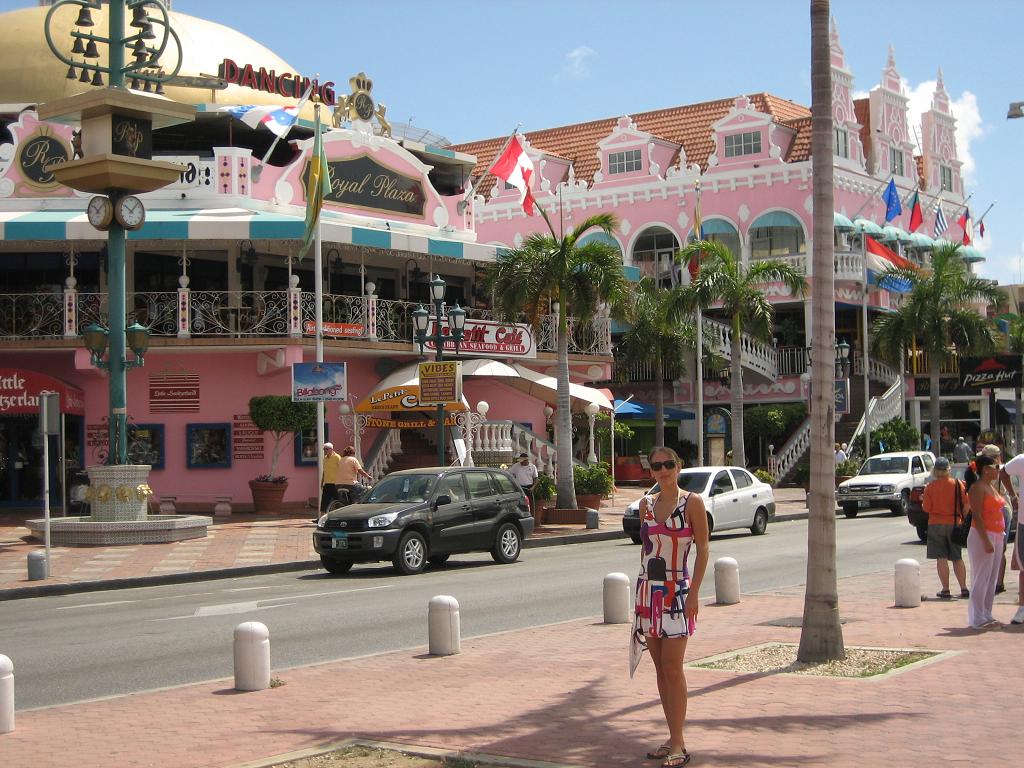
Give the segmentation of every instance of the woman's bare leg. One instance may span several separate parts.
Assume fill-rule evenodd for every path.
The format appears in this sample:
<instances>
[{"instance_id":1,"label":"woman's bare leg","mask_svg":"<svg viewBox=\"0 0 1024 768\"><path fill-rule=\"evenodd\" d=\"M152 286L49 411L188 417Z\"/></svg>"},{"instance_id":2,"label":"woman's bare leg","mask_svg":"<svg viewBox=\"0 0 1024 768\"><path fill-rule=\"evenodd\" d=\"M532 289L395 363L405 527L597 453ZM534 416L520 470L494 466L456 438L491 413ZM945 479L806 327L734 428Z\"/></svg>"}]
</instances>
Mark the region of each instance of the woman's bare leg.
<instances>
[{"instance_id":1,"label":"woman's bare leg","mask_svg":"<svg viewBox=\"0 0 1024 768\"><path fill-rule=\"evenodd\" d=\"M670 747L673 754L683 752L685 745L683 734L687 705L687 688L682 666L685 653L687 637L657 639L660 646L659 653L658 676L659 689L670 735Z\"/></svg>"}]
</instances>

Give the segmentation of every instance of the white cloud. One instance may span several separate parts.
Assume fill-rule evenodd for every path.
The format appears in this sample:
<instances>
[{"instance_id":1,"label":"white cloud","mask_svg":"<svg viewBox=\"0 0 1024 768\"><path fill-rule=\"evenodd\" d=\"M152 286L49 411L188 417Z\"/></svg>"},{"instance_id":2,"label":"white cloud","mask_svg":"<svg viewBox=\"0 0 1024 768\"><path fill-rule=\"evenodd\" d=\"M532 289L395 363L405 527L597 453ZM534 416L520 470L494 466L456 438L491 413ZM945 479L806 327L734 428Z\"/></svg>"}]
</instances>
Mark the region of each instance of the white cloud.
<instances>
[{"instance_id":1,"label":"white cloud","mask_svg":"<svg viewBox=\"0 0 1024 768\"><path fill-rule=\"evenodd\" d=\"M589 61L598 54L595 50L585 45L580 45L565 55L565 61L562 68L555 77L556 80L575 80L587 78L590 74Z\"/></svg>"}]
</instances>

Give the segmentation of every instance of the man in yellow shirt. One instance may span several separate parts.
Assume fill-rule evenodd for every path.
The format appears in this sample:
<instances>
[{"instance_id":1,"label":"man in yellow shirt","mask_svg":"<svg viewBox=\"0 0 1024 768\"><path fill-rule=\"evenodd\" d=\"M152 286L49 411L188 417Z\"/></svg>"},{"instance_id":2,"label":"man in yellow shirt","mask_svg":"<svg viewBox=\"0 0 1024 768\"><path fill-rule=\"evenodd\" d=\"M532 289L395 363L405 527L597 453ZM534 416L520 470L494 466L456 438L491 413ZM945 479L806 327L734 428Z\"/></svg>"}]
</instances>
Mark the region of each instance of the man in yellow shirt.
<instances>
[{"instance_id":1,"label":"man in yellow shirt","mask_svg":"<svg viewBox=\"0 0 1024 768\"><path fill-rule=\"evenodd\" d=\"M321 487L320 509L321 513L326 512L331 502L338 498L338 487L339 475L343 457L334 451L334 445L330 442L325 442L323 447L324 451L323 472Z\"/></svg>"}]
</instances>

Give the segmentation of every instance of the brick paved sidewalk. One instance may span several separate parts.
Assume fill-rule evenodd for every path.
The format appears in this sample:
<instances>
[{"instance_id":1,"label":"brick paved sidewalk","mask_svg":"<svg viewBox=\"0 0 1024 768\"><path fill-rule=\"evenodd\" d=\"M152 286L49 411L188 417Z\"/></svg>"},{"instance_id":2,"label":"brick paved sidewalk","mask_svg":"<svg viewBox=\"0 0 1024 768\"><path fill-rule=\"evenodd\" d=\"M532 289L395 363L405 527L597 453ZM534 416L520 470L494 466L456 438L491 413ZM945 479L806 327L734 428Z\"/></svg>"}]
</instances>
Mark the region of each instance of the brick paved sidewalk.
<instances>
[{"instance_id":1,"label":"brick paved sidewalk","mask_svg":"<svg viewBox=\"0 0 1024 768\"><path fill-rule=\"evenodd\" d=\"M642 754L665 737L651 662L645 658L634 681L627 674L627 625L603 625L595 618L465 640L460 656L432 658L421 648L274 672L286 685L255 693L235 693L227 680L18 713L15 732L0 737L0 762L13 768L41 765L57 768L233 766L354 736L582 766L652 766ZM939 764L1006 765L1022 676L1015 649L1024 638L1024 627L982 632L966 630L966 602L926 601L919 609L892 609L892 573L878 573L840 581L845 644L936 649L955 652L938 661L870 681L688 669L690 700L687 739L696 766L928 766ZM688 648L688 661L769 641L797 642L800 630L781 625L802 614L802 590L745 596L735 607L702 606L699 631ZM995 615L1008 620L1014 607L1000 598ZM231 637L225 636L224 673L229 677Z\"/></svg>"},{"instance_id":2,"label":"brick paved sidewalk","mask_svg":"<svg viewBox=\"0 0 1024 768\"><path fill-rule=\"evenodd\" d=\"M27 581L27 553L43 548L41 541L28 538L29 530L23 525L26 515L0 514L0 590L25 588L51 584L70 584L188 573L192 574L227 569L291 563L314 563L320 561L312 546L313 526L311 513L271 517L248 514L216 518L206 538L165 544L100 547L51 547L51 579ZM600 508L600 529L588 531L584 526L560 525L537 528L534 538L574 535L592 535L599 532L620 531L622 510L645 491L639 487L623 487Z\"/></svg>"}]
</instances>

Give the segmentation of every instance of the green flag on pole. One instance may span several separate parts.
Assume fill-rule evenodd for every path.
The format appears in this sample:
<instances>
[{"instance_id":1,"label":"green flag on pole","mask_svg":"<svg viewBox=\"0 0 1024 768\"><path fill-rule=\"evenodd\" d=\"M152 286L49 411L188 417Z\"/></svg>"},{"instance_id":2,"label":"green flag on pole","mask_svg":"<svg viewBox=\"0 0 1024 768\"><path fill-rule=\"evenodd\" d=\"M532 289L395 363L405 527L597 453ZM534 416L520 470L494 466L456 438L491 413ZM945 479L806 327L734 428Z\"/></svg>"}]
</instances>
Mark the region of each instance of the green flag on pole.
<instances>
[{"instance_id":1,"label":"green flag on pole","mask_svg":"<svg viewBox=\"0 0 1024 768\"><path fill-rule=\"evenodd\" d=\"M314 239L319 223L320 214L325 197L331 191L331 186L327 161L324 150L318 109L315 124L314 146L309 163L306 185L306 202L305 229L302 245L297 256L301 260L308 251Z\"/></svg>"}]
</instances>

